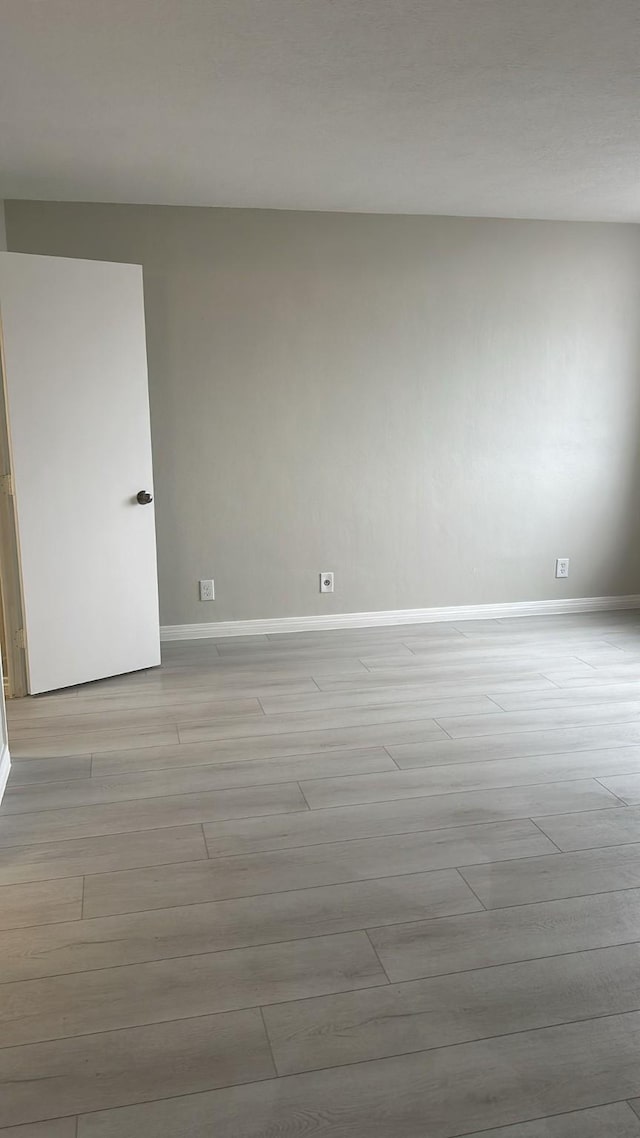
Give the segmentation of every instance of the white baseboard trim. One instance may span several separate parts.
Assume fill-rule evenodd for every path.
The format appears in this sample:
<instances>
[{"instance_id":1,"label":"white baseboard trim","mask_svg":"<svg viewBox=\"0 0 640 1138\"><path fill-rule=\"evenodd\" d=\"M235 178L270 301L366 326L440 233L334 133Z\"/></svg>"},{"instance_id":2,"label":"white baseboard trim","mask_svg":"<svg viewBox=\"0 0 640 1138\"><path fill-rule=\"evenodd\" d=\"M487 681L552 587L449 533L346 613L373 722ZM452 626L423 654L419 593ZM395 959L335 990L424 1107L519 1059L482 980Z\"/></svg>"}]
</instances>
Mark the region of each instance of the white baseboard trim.
<instances>
[{"instance_id":1,"label":"white baseboard trim","mask_svg":"<svg viewBox=\"0 0 640 1138\"><path fill-rule=\"evenodd\" d=\"M242 636L416 624L543 615L552 615L640 608L640 595L575 598L553 600L470 605L355 613L226 621L195 624L162 626L161 641L168 641L235 637Z\"/></svg>"},{"instance_id":2,"label":"white baseboard trim","mask_svg":"<svg viewBox=\"0 0 640 1138\"><path fill-rule=\"evenodd\" d=\"M0 752L0 803L2 800L9 776L11 767L10 755L8 746L4 744Z\"/></svg>"}]
</instances>

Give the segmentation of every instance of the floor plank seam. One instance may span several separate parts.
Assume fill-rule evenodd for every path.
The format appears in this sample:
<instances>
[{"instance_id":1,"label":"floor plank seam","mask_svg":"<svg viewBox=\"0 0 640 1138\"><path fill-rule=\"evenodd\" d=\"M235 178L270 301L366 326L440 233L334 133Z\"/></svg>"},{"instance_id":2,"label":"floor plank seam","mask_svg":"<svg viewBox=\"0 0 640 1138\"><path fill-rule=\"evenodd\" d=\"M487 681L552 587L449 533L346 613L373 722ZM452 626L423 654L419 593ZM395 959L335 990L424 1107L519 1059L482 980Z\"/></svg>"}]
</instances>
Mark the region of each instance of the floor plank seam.
<instances>
[{"instance_id":1,"label":"floor plank seam","mask_svg":"<svg viewBox=\"0 0 640 1138\"><path fill-rule=\"evenodd\" d=\"M338 937L348 937L360 933L366 935L368 930L362 926L329 933L325 932L313 934L304 933L297 937L257 943L242 944L233 946L188 953L180 953L170 956L155 956L145 960L128 961L62 972L57 972L11 980L0 979L0 989L6 985L27 985L45 980L74 976L79 976L95 972L109 972L178 960L190 960L195 958L213 956L273 947L280 945L294 945L299 941L313 941ZM184 1017L171 1017L167 1022L182 1018L200 1018L204 1015L219 1014L239 1009L230 1009ZM385 978L382 984L375 982L366 985L367 988L385 986L389 981ZM471 915L478 910L462 910L455 915ZM139 913L125 913L118 916L133 917ZM316 996L296 997L296 1001ZM247 1005L252 1009L261 1006L257 1004ZM27 926L31 928L45 928L48 926ZM106 918L85 918L89 921ZM273 1002L291 1002L289 997L285 1000ZM0 1043L0 1049L10 1045ZM141 912L157 912L157 910L145 910ZM87 1032L86 1034L99 1034L102 1032ZM22 929L3 931L20 932ZM77 922L68 921L61 923L72 924ZM380 926L371 926L372 931ZM394 927L385 924L384 928ZM436 917L423 920L439 919Z\"/></svg>"},{"instance_id":2,"label":"floor plank seam","mask_svg":"<svg viewBox=\"0 0 640 1138\"><path fill-rule=\"evenodd\" d=\"M495 706L499 712L507 714L507 710L500 704L498 699L498 695L490 695L485 693L486 698L490 700ZM530 710L541 710L533 708Z\"/></svg>"},{"instance_id":3,"label":"floor plank seam","mask_svg":"<svg viewBox=\"0 0 640 1138\"><path fill-rule=\"evenodd\" d=\"M169 1023L208 1018L218 1015L225 1016L237 1011L256 1010L260 1008L276 1006L282 1004L312 1002L320 999L336 997L359 992L363 993L379 989L384 992L390 986L397 988L426 981L444 979L458 975L487 972L521 964L538 963L562 958L608 951L614 948L640 946L640 940L635 940L618 942L582 949L575 949L538 956L512 959L489 964L460 968L447 972L439 972L413 975L409 978L394 980L388 977L385 969L385 980L380 983L371 983L364 988L331 992L320 995L298 996L265 1004L226 1009L183 1016L173 1016L167 1019L118 1027L101 1028L94 1031L82 1032L66 1036L57 1036L35 1041L37 1043L54 1042L61 1039L97 1036L114 1031L127 1030L131 1027L140 1027L149 1026L153 1023ZM36 981L76 975L127 967L136 967L143 964L167 960L189 959L202 955L216 955L215 951L203 953L185 954L186 956L153 958L148 961L140 961L135 964L126 964L86 969L76 972L55 973L21 980L4 981L0 983L27 984ZM374 926L368 929L350 930L352 932L364 932L368 938L370 933L416 923L412 921L396 925ZM589 1019L610 1018L617 1015L630 1014L640 1009L633 1008L623 1011L617 1011L584 1018ZM0 1041L0 1051L33 1046L34 1043L4 1044ZM239 946L255 948L292 943L289 941L275 941L261 945ZM457 916L478 916L493 910L474 910ZM432 1050L444 1046L454 1046L458 1044L435 1044L430 1048L421 1048L417 1050ZM520 1034L529 1030L545 1030L539 1026L538 1028L523 1028L509 1034ZM317 939L329 935L343 935L341 934L317 934L317 937L304 937L299 939ZM418 921L421 924L433 920L448 919L436 917ZM583 1022L570 1020L565 1023ZM562 1026L554 1023L547 1026ZM224 949L219 951L236 951Z\"/></svg>"},{"instance_id":4,"label":"floor plank seam","mask_svg":"<svg viewBox=\"0 0 640 1138\"><path fill-rule=\"evenodd\" d=\"M107 1111L126 1109L159 1103L167 1103L177 1100L187 1099L233 1088L250 1087L273 1082L283 1077L276 1075L237 1082L223 1086L217 1086L204 1090L184 1091L158 1098L151 1098L127 1103L122 1106L117 1106L106 1108ZM84 1110L78 1117L78 1124L85 1118L89 1118L93 1115L106 1112L104 1107L98 1107L91 1110ZM54 1119L41 1119L37 1121L59 1121L60 1117L71 1117L67 1116L59 1116ZM174 1138L188 1138L187 1132L183 1134L176 1134ZM2 1129L0 1129L0 1138L2 1134Z\"/></svg>"},{"instance_id":5,"label":"floor plank seam","mask_svg":"<svg viewBox=\"0 0 640 1138\"><path fill-rule=\"evenodd\" d=\"M456 867L456 871L462 879L465 884L481 906L483 911L488 911L487 907L467 880L465 876L461 867Z\"/></svg>"},{"instance_id":6,"label":"floor plank seam","mask_svg":"<svg viewBox=\"0 0 640 1138\"><path fill-rule=\"evenodd\" d=\"M515 1126L520 1126L538 1122L545 1122L559 1118L569 1117L576 1114L587 1114L591 1111L619 1105L632 1105L628 1100L620 1099L614 1099L596 1103L585 1107L579 1107L553 1114L548 1114L516 1119L496 1127L492 1126L459 1133L451 1138L479 1138L484 1134L494 1135L499 1138L501 1130L507 1132ZM602 1138L607 1138L603 1134Z\"/></svg>"},{"instance_id":7,"label":"floor plank seam","mask_svg":"<svg viewBox=\"0 0 640 1138\"><path fill-rule=\"evenodd\" d=\"M579 729L587 727L606 727L610 728L640 726L640 711L637 718L619 720L609 719L608 715L612 708L617 709L621 704L596 704L595 707L602 707L607 710L607 718L584 724L567 724L555 727L535 727L515 729L511 732L500 732L499 735L506 734L526 735L535 733L542 730L546 731ZM488 731L471 735L453 736L449 735L454 741L459 742L493 737L493 732ZM448 735L447 731L440 722L440 718L434 718L434 722ZM500 718L513 714L519 714L514 712L507 712L501 709ZM447 716L448 719L465 719L466 714L455 716ZM416 722L425 722L428 720L419 720ZM389 724L394 721L384 721ZM548 709L536 709L539 711ZM635 703L639 701L628 701ZM535 713L536 708L531 711ZM484 718L488 719L489 715Z\"/></svg>"},{"instance_id":8,"label":"floor plank seam","mask_svg":"<svg viewBox=\"0 0 640 1138\"><path fill-rule=\"evenodd\" d=\"M640 938L630 940L589 947L531 956L514 959L510 958L488 964L475 964L469 967L457 968L452 971L419 974L396 980L390 979L390 983L394 988L430 980L444 979L448 977L473 973L487 972L517 965L548 961L585 954L608 951L612 949L640 945ZM458 916L479 917L485 914L504 913L505 908L498 911L483 909L441 918L429 918L417 921L399 922L393 925L377 926L366 929L367 934L413 925L427 923L432 920L455 920ZM628 1014L621 1012L605 1013L605 1019L607 1015ZM307 997L313 999L318 997Z\"/></svg>"},{"instance_id":9,"label":"floor plank seam","mask_svg":"<svg viewBox=\"0 0 640 1138\"><path fill-rule=\"evenodd\" d=\"M297 785L306 805L307 811L311 812L311 806L301 784L298 780L296 784Z\"/></svg>"},{"instance_id":10,"label":"floor plank seam","mask_svg":"<svg viewBox=\"0 0 640 1138\"><path fill-rule=\"evenodd\" d=\"M379 748L386 750L393 759L388 748L422 745L410 743L391 743L384 744L364 743L360 746L350 745L344 748L338 745L319 751L297 751L287 755L287 760L306 760L321 756L332 755L345 751L350 753ZM179 758L174 766L144 767L138 768L130 774L140 774L173 770L185 770L224 766L231 760L222 757L210 763L182 763ZM598 742L591 746L574 748L567 752L562 750L534 752L520 757L528 759L539 758L551 759L555 756L567 754L572 755L588 754L602 749L602 743ZM481 764L485 762L506 761L512 758L518 759L520 756L507 755L498 760L483 757L475 759L470 755L462 761L456 760L434 764L433 769L439 766L462 766L468 763ZM610 743L606 749L617 751L640 750L640 744L621 743ZM268 756L263 759L243 759L232 761L234 765L241 765L246 762L279 762L278 756ZM408 772L433 768L419 766L398 768ZM437 740L438 744L451 742L455 744L463 741L450 738L446 740ZM40 760L19 759L22 764ZM201 744L180 744L184 746L198 746ZM428 746L435 740L429 740L423 745ZM562 728L554 728L551 732L565 730ZM100 759L104 753L99 753L96 757ZM55 762L55 758L47 761Z\"/></svg>"},{"instance_id":11,"label":"floor plank seam","mask_svg":"<svg viewBox=\"0 0 640 1138\"><path fill-rule=\"evenodd\" d=\"M631 1008L627 1010L605 1013L595 1016L584 1016L564 1021L554 1021L533 1027L527 1027L492 1035L473 1036L446 1043L435 1043L429 1046L394 1052L386 1052L382 1055L357 1059L351 1059L345 1062L303 1068L282 1074L278 1073L277 1078L294 1078L308 1074L344 1069L411 1055L427 1055L431 1052L441 1052L478 1043L484 1043L566 1027L582 1024L588 1024L638 1013L638 1008ZM293 1003L302 1003L308 1000L328 998L331 997L307 997ZM371 988L358 990L362 993L371 992ZM386 991L386 985L379 985L380 991ZM277 1004L270 1004L264 1008L282 1006ZM331 993L332 997L346 994L344 993ZM471 1134L483 1133L475 1130Z\"/></svg>"},{"instance_id":12,"label":"floor plank seam","mask_svg":"<svg viewBox=\"0 0 640 1138\"><path fill-rule=\"evenodd\" d=\"M401 768L396 760L388 748L389 747L384 746L383 749L389 757L392 762L393 762L394 766L397 770L402 770L405 768ZM349 776L344 776L347 777Z\"/></svg>"},{"instance_id":13,"label":"floor plank seam","mask_svg":"<svg viewBox=\"0 0 640 1138\"><path fill-rule=\"evenodd\" d=\"M290 893L309 892L335 886L364 884L368 882L387 881L460 871L458 866L445 866L447 867L420 869L407 872L385 874L367 878L359 878L327 882L319 884L278 889L261 892L188 903L184 906L178 905L168 906L172 908L188 907L192 904L213 904L244 900L255 900L265 897L278 897ZM163 911L154 907L147 909L124 910L116 913L95 914L84 919L98 919L105 917L132 916L138 914ZM512 858L506 858L495 864L506 864L523 860L531 861L555 855L555 850L524 857L517 855ZM481 862L465 862L464 869L483 867L493 863ZM165 863L169 865L200 864L208 864L218 859L211 858L192 863ZM87 874L88 877L99 877L105 875L110 875L112 871L105 871L94 874ZM135 869L114 872L136 872ZM49 922L54 924L67 922Z\"/></svg>"},{"instance_id":14,"label":"floor plank seam","mask_svg":"<svg viewBox=\"0 0 640 1138\"><path fill-rule=\"evenodd\" d=\"M370 931L365 928L364 932L375 956L389 985L394 984L384 964L370 935ZM385 926L389 928L394 926Z\"/></svg>"},{"instance_id":15,"label":"floor plank seam","mask_svg":"<svg viewBox=\"0 0 640 1138\"><path fill-rule=\"evenodd\" d=\"M550 683L553 684L556 689L560 691L566 690L568 689L563 688L561 684L557 683L553 678L546 673L540 673L541 676Z\"/></svg>"},{"instance_id":16,"label":"floor plank seam","mask_svg":"<svg viewBox=\"0 0 640 1138\"><path fill-rule=\"evenodd\" d=\"M167 771L182 771L199 770L223 767L228 765L240 767L246 763L264 763L267 769L270 763L276 763L286 761L310 761L321 757L332 756L337 757L338 754L375 750L385 750L382 744L366 742L359 746L350 745L346 748L339 745L319 751L306 751L289 753L283 758L274 755L261 758L243 758L239 760L230 760L224 756L209 763L196 763L182 762L179 757L174 765L164 765L156 767L143 767L130 771L117 772L115 777L133 777L134 775L163 773ZM109 774L93 776L99 778L110 778L115 776ZM184 746L201 746L197 744L180 744ZM38 760L19 760L24 763ZM620 744L621 748L625 748L629 744ZM95 756L100 760L104 753ZM258 784L244 784L251 786ZM259 738L271 738L268 736Z\"/></svg>"},{"instance_id":17,"label":"floor plank seam","mask_svg":"<svg viewBox=\"0 0 640 1138\"><path fill-rule=\"evenodd\" d=\"M619 885L613 889L601 889L591 892L541 898L537 898L532 901L519 902L509 905L504 905L491 907L483 906L484 911L495 914L501 914L515 908L523 908L548 903L575 900L582 898L637 891L640 887L636 884L628 886ZM564 857L569 855L564 851L560 851ZM558 856L551 854L547 856Z\"/></svg>"},{"instance_id":18,"label":"floor plank seam","mask_svg":"<svg viewBox=\"0 0 640 1138\"><path fill-rule=\"evenodd\" d=\"M523 783L482 787L474 787L468 790L458 789L427 794L418 794L414 791L400 797L390 798L369 799L344 803L332 803L327 805L310 807L313 813L331 810L349 809L393 802L399 803L422 798L430 800L437 799L444 799L462 794L482 793L486 791L505 790L522 790L538 786L560 786L578 782L597 782L594 775L567 777L566 774L564 778ZM600 788L611 795L612 800L617 800L624 808L628 805L621 800L604 786ZM612 803L599 808L604 810L620 809ZM329 776L330 779L353 778L369 776ZM399 768L399 773L408 773L416 768ZM574 811L568 811L564 808L560 813L585 812L581 809ZM303 782L321 782L325 779L308 779ZM84 809L84 807L63 807L59 809ZM396 775L395 770L381 773ZM34 815L42 811L34 811ZM295 811L290 811L286 813L295 813ZM592 812L600 812L596 809Z\"/></svg>"},{"instance_id":19,"label":"floor plank seam","mask_svg":"<svg viewBox=\"0 0 640 1138\"><path fill-rule=\"evenodd\" d=\"M387 801L401 803L413 801L416 797L430 801L452 797L462 793L474 793L454 791L443 794L410 796L388 800L375 800L367 802L312 807L306 806L284 812L243 815L233 815L223 818L204 818L203 825L215 825L219 823L249 821L259 818L286 818L295 814L319 816L326 812L348 810L362 807L380 805ZM96 836L113 838L126 835L155 832L176 828L173 823L157 826L147 826L140 830L110 830ZM594 814L607 813L611 810L631 809L620 801L618 805L607 805L587 811L578 805L573 809L567 809L566 805L558 812L560 815L590 813ZM9 850L22 847L26 844L36 847L64 841L83 841L90 840L88 835L77 835L66 840L58 837L43 838L40 842L23 843L0 847L0 849ZM516 787L500 787L487 789L528 789L539 786L550 787L568 785L575 782L595 781L595 779L565 779L562 783L539 783L520 785ZM470 823L467 825L494 825L502 822L526 820L529 815L518 812L515 816L511 815L480 823ZM43 810L31 813L9 813L2 817L11 819L30 819L48 811ZM436 833L446 829L459 828L449 823L445 826L432 826L427 830L412 830L405 833ZM95 809L93 806L56 808L62 810L76 810ZM333 844L331 842L302 843L306 845L318 845ZM118 801L100 804L107 806L119 805ZM157 799L141 799L133 801L143 802L157 801ZM548 814L535 816L551 818L558 815ZM365 840L376 835L369 835L354 840ZM183 825L196 825L200 823L186 823ZM271 848L296 848L287 846ZM625 845L638 844L628 841ZM198 792L194 792L193 796L198 798ZM306 798L301 788L301 793L306 802ZM390 833L381 836L395 836ZM215 856L236 856L235 854ZM352 839L340 838L345 841Z\"/></svg>"},{"instance_id":20,"label":"floor plank seam","mask_svg":"<svg viewBox=\"0 0 640 1138\"><path fill-rule=\"evenodd\" d=\"M276 1071L275 1075L234 1082L224 1085L139 1100L123 1104L125 1109L155 1103L167 1103L177 1099L183 1099L232 1088L270 1083L276 1080L295 1080L303 1078L307 1075L333 1071L339 1072L349 1068L358 1068L377 1062L383 1063L391 1059L414 1055L426 1055L434 1051L445 1051L458 1047L470 1046L474 1043L490 1042L502 1038L506 1039L571 1026L575 1023L588 1023L592 1021L582 1020L551 1024L547 1026L506 1033L502 1036L484 1037L457 1043L446 1044L387 1056L377 1059L364 1059L342 1064L336 1064L280 1075ZM599 1107L625 1102L637 1113L636 1109L629 1100L615 1099L592 1103L585 1107L562 1112L558 1114L537 1116L543 1120L587 1111ZM454 1138L463 1138L493 1132L495 1127L483 1128L479 1131L477 1127L472 1131L459 1132ZM496 1129L507 1129L511 1126L536 1121L536 1116L518 1117ZM98 1107L91 1110L85 1110L78 1117L78 1123L85 1117L103 1112L105 1107ZM39 1122L58 1121L62 1118L74 1117L64 1114L36 1120ZM595 1021L610 1018L631 1013L613 1013L609 1016L596 1017ZM115 1110L124 1108L116 1106L106 1109Z\"/></svg>"},{"instance_id":21,"label":"floor plank seam","mask_svg":"<svg viewBox=\"0 0 640 1138\"><path fill-rule=\"evenodd\" d=\"M622 807L626 809L630 808L634 804L630 804L604 784L602 780L603 778L616 777L621 777L619 773L611 772L608 775L593 776L595 781L601 786L619 802Z\"/></svg>"},{"instance_id":22,"label":"floor plank seam","mask_svg":"<svg viewBox=\"0 0 640 1138\"><path fill-rule=\"evenodd\" d=\"M386 977L356 989L341 989L304 996L288 997L267 1002L241 1005L183 1016L173 1016L157 1020L145 1020L88 1031L82 1031L59 1036L47 1036L19 1043L4 1044L0 1042L0 1052L42 1046L67 1040L96 1038L105 1035L161 1025L181 1024L186 1022L230 1016L240 1012L253 1012L262 1013L263 1009L282 1006L292 1003L300 1004L328 997L369 992L378 990L387 991L391 984ZM618 1015L631 1014L627 1012L615 1012L592 1018L606 1019ZM454 1043L419 1049L419 1051L436 1050L444 1046L448 1047L458 1045ZM523 1034L529 1030L546 1030L543 1028L523 1029L508 1034ZM583 1020L569 1021L565 1024L553 1024L548 1026L567 1026L573 1022L584 1022ZM331 1068L340 1066L354 1065L356 1064L333 1064ZM369 1061L361 1060L357 1063Z\"/></svg>"},{"instance_id":23,"label":"floor plank seam","mask_svg":"<svg viewBox=\"0 0 640 1138\"><path fill-rule=\"evenodd\" d=\"M0 807L0 822L8 818L20 818L25 819L55 811L75 811L99 809L104 806L128 805L132 802L155 802L176 797L197 799L204 793L201 789L180 794L153 795L136 799L119 799L79 805L48 807L30 811L9 811ZM297 780L289 779L282 783L252 784L252 786L217 788L207 793L224 793L228 791L258 789L263 790L275 786L298 785ZM302 810L280 811L269 813L242 815L232 815L227 818L208 818L200 820L206 823L221 821L238 821L244 818L259 817L270 817L293 813L306 812ZM154 827L145 827L145 829L155 829L172 828L174 824L170 823L166 826ZM144 832L132 830L112 831L113 834L121 833ZM47 838L35 844L43 844L51 839ZM83 840L76 836L73 840ZM345 775L331 777L350 777ZM567 781L585 781L583 780L563 780ZM0 848L12 848L1 845Z\"/></svg>"},{"instance_id":24,"label":"floor plank seam","mask_svg":"<svg viewBox=\"0 0 640 1138\"><path fill-rule=\"evenodd\" d=\"M119 869L96 870L92 872L86 872L84 876L92 879L116 874L140 872L146 870L153 870L165 868L169 866L175 866L204 865L209 863L210 857L207 855L199 858L193 858L188 861L182 860L183 859L158 862L154 862L148 866L140 866L126 867Z\"/></svg>"},{"instance_id":25,"label":"floor plank seam","mask_svg":"<svg viewBox=\"0 0 640 1138\"><path fill-rule=\"evenodd\" d=\"M558 852L566 856L576 854L616 849L622 850L639 845L639 841L629 840L625 841L603 843L596 845L576 846L566 850L558 847ZM639 884L627 887L619 887L614 891L621 891L625 888L633 889L640 888L640 881ZM549 837L543 830L544 837ZM550 842L553 839L549 838Z\"/></svg>"},{"instance_id":26,"label":"floor plank seam","mask_svg":"<svg viewBox=\"0 0 640 1138\"><path fill-rule=\"evenodd\" d=\"M263 1006L260 1006L259 1011L264 1035L270 1056L273 1069L273 1077L277 1079L280 1075L274 1053L271 1039L265 1018Z\"/></svg>"},{"instance_id":27,"label":"floor plank seam","mask_svg":"<svg viewBox=\"0 0 640 1138\"><path fill-rule=\"evenodd\" d=\"M92 809L113 805L140 802L160 801L167 798L199 796L205 793L219 793L227 791L254 789L259 790L295 783L304 792L301 783L322 783L353 779L368 779L377 775L390 775L395 779L398 773L415 777L418 770L438 772L442 767L418 768L400 768L391 754L383 747L394 765L394 769L374 772L319 775L298 779L286 778L265 783L239 784L180 792L175 790L165 794L151 793L128 798L110 798L99 801L66 805L44 806L38 809L12 810L5 806L0 809L0 818L15 817L29 817L54 810L58 811ZM603 783L602 778L624 777L626 772L612 771L604 775L578 774L547 778L532 782L500 783L484 787L458 788L451 790L437 790L433 793L412 793L394 798L366 799L309 808L314 810L339 808L343 806L372 805L376 802L403 801L416 797L423 798L444 798L454 794L475 793L494 790L523 789L534 786L559 785L574 782L597 782L601 789L626 808L633 804L628 803ZM92 785L93 780L87 777L67 781ZM485 761L491 763L497 760L480 760L472 765L480 771ZM98 781L102 777L108 785L113 780L108 776L98 776ZM195 768L202 772L210 769L207 764ZM459 766L464 764L443 764L442 769ZM277 811L273 813L287 813L291 811ZM119 777L137 777L133 774ZM35 789L29 786L27 792Z\"/></svg>"},{"instance_id":28,"label":"floor plank seam","mask_svg":"<svg viewBox=\"0 0 640 1138\"><path fill-rule=\"evenodd\" d=\"M359 729L380 728L383 734L386 727L392 729L400 724L411 726L436 723L445 738L441 739L425 739L425 746L435 742L471 743L475 740L485 739L492 736L485 734L472 736L452 737L436 718L428 717L426 719L408 720L388 720L372 723L365 723L344 727L315 728L306 733L320 736L338 731L350 731ZM624 720L618 723L609 721L565 726L522 729L502 733L497 737L537 734L541 732L549 733L567 731L576 731L593 728L626 728L631 729L640 727L640 715L638 720ZM205 739L197 742L178 740L171 743L155 744L133 748L139 751L155 750L159 746L169 748L178 745L185 747L198 746L207 743L219 745L247 742L255 743L278 738L277 733L257 736L236 736L223 738ZM336 743L329 747L314 751L305 750L293 752L288 756L324 753L343 749L352 750L360 750L375 745L370 742L359 745ZM122 747L104 751L94 751L91 756L98 759L120 753ZM42 756L29 756L21 755L16 757L16 761L23 763L34 761L44 761ZM638 745L627 742L609 744L613 750ZM574 752L602 749L602 742L594 745L580 748ZM56 759L66 757L62 755L52 755L45 760L53 763ZM281 736L285 738L289 734L299 734L297 730L290 732L282 732ZM409 744L394 742L392 746L403 746ZM82 752L78 752L78 756L74 755L68 757L81 757ZM152 767L140 769L164 769ZM218 762L226 761L223 757ZM507 715L507 711L500 714ZM319 739L318 744L323 740Z\"/></svg>"},{"instance_id":29,"label":"floor plank seam","mask_svg":"<svg viewBox=\"0 0 640 1138\"><path fill-rule=\"evenodd\" d=\"M436 718L432 721L436 724L443 733L446 738L451 740L456 741L454 736L453 736L443 727L441 722Z\"/></svg>"},{"instance_id":30,"label":"floor plank seam","mask_svg":"<svg viewBox=\"0 0 640 1138\"><path fill-rule=\"evenodd\" d=\"M21 762L38 761L36 760L16 760L12 765L12 769L7 786L7 792L19 790L25 794L32 791L37 791L42 787L58 786L62 783L74 782L75 783L88 782L91 778L90 770L85 774L72 777L66 777L63 779L47 779L37 780L33 782L22 783L17 781L13 773L16 766ZM6 802L8 796L2 801ZM15 774L20 774L17 770Z\"/></svg>"},{"instance_id":31,"label":"floor plank seam","mask_svg":"<svg viewBox=\"0 0 640 1138\"><path fill-rule=\"evenodd\" d=\"M59 845L76 842L83 842L105 838L116 838L125 834L130 837L135 835L156 833L160 834L167 829L197 829L201 826L211 824L205 821L194 823L180 823L176 825L153 827L148 827L142 830L126 831L118 831L101 835L93 835L86 837L80 837L64 838L58 837L40 842L18 842L13 845L0 846L0 854L18 849L32 849L37 850L40 846L52 844ZM63 876L67 877L79 875L77 871ZM15 817L23 815L5 815L4 817ZM4 818L0 815L0 825ZM54 880L56 879L44 878L41 880ZM84 809L84 807L75 807L75 809ZM135 867L131 868L146 868L143 866Z\"/></svg>"},{"instance_id":32,"label":"floor plank seam","mask_svg":"<svg viewBox=\"0 0 640 1138\"><path fill-rule=\"evenodd\" d=\"M246 852L209 855L213 858L221 860L237 857L246 856L252 856L256 854L274 853L297 849L308 849L341 843L360 841L373 841L381 839L432 833L435 834L443 834L451 830L455 830L462 828L472 830L480 830L485 827L490 827L520 821L534 821L523 815L519 815L516 817L509 817L496 820L455 824L426 829L394 830L386 832L380 836L375 834L353 837L342 837L325 841L303 843L299 845L294 845L266 847ZM617 807L607 807L602 810L595 810L585 811L581 809L574 812L581 813L598 814L608 812L613 809L617 810ZM428 869L424 870L413 871L414 873L435 872L440 872L441 870L435 869L431 870ZM536 815L542 818L547 817L552 818L557 815ZM640 842L628 842L624 845L633 845L640 844ZM330 809L347 809L350 807L336 807ZM301 813L306 816L306 811L299 811L295 813ZM203 825L208 825L216 823L205 822ZM563 814L572 812L563 810ZM267 817L278 817L278 815L271 815ZM398 876L406 876L406 874L399 874ZM320 811L313 811L314 815ZM533 856L545 856L543 855L530 855ZM406 801L404 799L395 801ZM516 859L520 861L520 856ZM229 821L235 821L234 818ZM615 845L619 843L611 843Z\"/></svg>"},{"instance_id":33,"label":"floor plank seam","mask_svg":"<svg viewBox=\"0 0 640 1138\"><path fill-rule=\"evenodd\" d=\"M534 818L528 818L532 823L548 841L550 841L555 848L557 852L562 854L567 851L562 850L552 838L548 835Z\"/></svg>"}]
</instances>

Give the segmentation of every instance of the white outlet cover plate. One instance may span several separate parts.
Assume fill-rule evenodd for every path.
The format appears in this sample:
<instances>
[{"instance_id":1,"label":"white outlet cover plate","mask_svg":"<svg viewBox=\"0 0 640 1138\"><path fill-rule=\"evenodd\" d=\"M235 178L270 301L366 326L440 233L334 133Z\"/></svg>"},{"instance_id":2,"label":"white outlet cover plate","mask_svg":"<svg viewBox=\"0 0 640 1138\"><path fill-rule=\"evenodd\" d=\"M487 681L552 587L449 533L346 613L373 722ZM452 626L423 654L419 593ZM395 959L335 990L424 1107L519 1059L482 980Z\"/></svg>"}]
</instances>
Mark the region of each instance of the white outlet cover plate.
<instances>
[{"instance_id":1,"label":"white outlet cover plate","mask_svg":"<svg viewBox=\"0 0 640 1138\"><path fill-rule=\"evenodd\" d=\"M325 571L320 573L320 593L327 593L334 591L334 573L329 571Z\"/></svg>"},{"instance_id":2,"label":"white outlet cover plate","mask_svg":"<svg viewBox=\"0 0 640 1138\"><path fill-rule=\"evenodd\" d=\"M568 578L569 574L569 558L557 558L555 565L555 574L556 578Z\"/></svg>"},{"instance_id":3,"label":"white outlet cover plate","mask_svg":"<svg viewBox=\"0 0 640 1138\"><path fill-rule=\"evenodd\" d=\"M213 601L215 598L215 591L213 578L208 580L199 580L199 596L201 601Z\"/></svg>"}]
</instances>

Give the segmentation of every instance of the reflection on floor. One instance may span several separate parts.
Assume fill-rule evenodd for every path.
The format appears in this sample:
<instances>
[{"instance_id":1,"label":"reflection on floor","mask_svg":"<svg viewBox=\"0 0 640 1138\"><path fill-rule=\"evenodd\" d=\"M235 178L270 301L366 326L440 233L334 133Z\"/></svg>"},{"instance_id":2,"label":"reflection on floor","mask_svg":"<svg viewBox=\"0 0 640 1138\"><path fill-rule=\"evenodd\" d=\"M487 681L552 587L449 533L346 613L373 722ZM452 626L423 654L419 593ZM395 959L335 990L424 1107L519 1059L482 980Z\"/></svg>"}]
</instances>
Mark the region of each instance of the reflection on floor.
<instances>
[{"instance_id":1,"label":"reflection on floor","mask_svg":"<svg viewBox=\"0 0 640 1138\"><path fill-rule=\"evenodd\" d=\"M432 625L167 644L164 668L9 705L13 772L0 818L0 1138L371 1138L640 1138L640 617L634 613L605 614Z\"/></svg>"}]
</instances>

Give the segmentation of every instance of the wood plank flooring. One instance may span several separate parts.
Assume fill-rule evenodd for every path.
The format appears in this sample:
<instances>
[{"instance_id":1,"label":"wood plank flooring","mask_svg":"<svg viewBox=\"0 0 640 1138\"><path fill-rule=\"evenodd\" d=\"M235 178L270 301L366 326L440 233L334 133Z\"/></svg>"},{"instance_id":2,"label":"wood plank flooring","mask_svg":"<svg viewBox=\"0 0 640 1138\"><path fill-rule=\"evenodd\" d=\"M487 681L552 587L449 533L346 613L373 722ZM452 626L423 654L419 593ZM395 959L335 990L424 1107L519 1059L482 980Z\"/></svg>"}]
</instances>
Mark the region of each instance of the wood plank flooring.
<instances>
[{"instance_id":1,"label":"wood plank flooring","mask_svg":"<svg viewBox=\"0 0 640 1138\"><path fill-rule=\"evenodd\" d=\"M14 766L0 814L0 1138L341 1138L640 1138L640 613L609 613L167 643L161 668L10 704L8 710Z\"/></svg>"}]
</instances>

